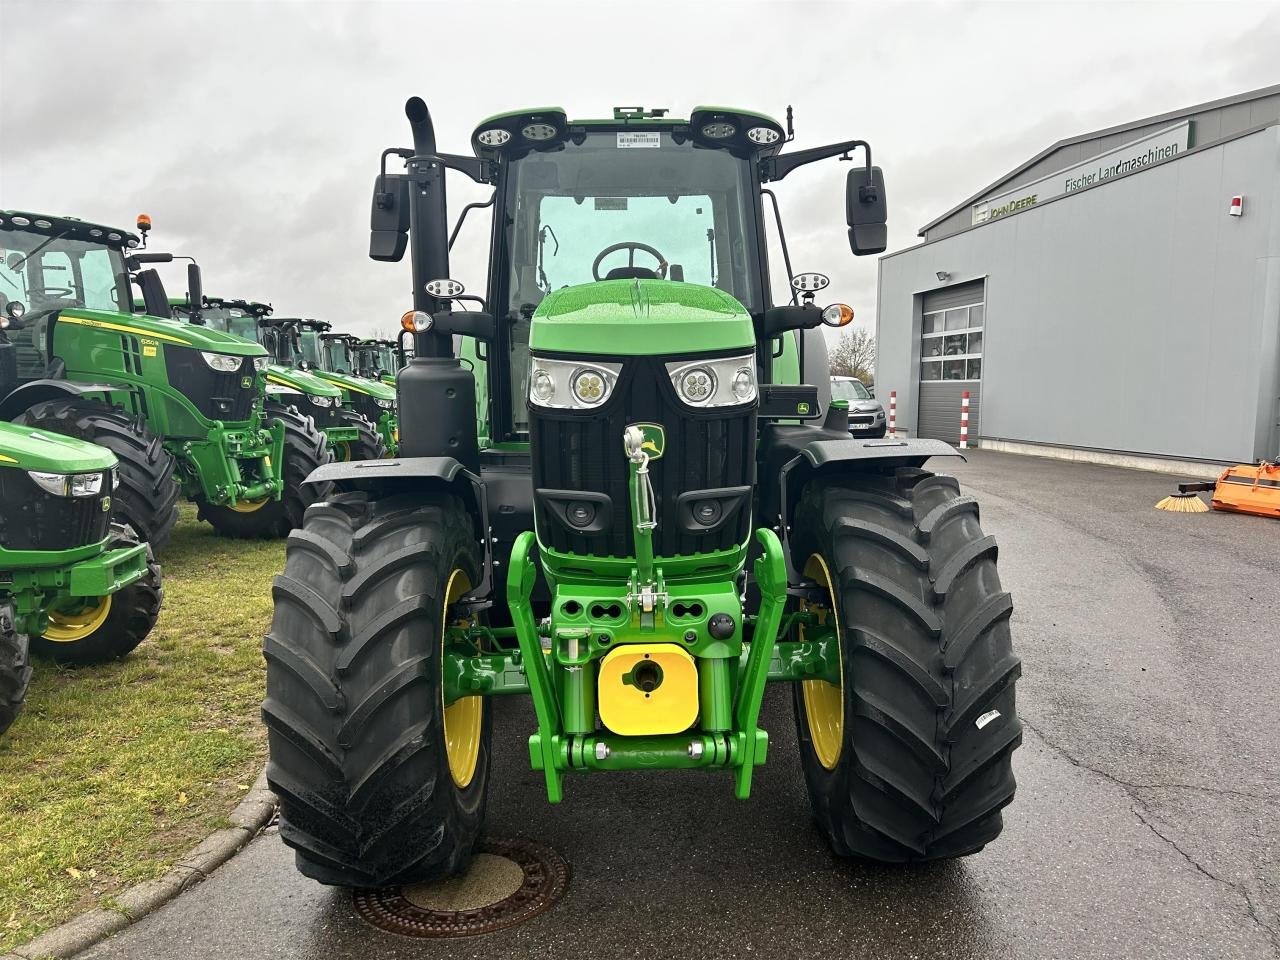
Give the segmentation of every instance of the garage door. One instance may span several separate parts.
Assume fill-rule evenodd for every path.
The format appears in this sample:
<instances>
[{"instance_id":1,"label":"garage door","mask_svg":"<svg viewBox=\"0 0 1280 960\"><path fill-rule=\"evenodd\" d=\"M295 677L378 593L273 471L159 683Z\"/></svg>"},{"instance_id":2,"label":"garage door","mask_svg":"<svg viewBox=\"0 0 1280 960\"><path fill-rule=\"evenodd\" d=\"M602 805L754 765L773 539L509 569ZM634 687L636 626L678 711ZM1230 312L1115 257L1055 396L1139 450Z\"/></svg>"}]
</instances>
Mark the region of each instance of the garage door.
<instances>
[{"instance_id":1,"label":"garage door","mask_svg":"<svg viewBox=\"0 0 1280 960\"><path fill-rule=\"evenodd\" d=\"M969 437L975 441L979 433L985 294L984 280L927 292L923 297L918 402L917 437L941 439L954 444L959 442L960 430L961 399L964 391L970 392Z\"/></svg>"}]
</instances>

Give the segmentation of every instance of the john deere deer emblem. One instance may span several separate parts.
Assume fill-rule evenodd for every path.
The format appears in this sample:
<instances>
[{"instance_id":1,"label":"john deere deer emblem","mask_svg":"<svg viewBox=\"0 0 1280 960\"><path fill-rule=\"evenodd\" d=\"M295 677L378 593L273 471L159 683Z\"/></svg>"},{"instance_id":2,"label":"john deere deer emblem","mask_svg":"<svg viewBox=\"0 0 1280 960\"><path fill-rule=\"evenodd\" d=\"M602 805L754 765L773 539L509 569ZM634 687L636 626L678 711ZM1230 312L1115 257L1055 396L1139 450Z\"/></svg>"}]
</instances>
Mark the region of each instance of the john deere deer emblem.
<instances>
[{"instance_id":1,"label":"john deere deer emblem","mask_svg":"<svg viewBox=\"0 0 1280 960\"><path fill-rule=\"evenodd\" d=\"M665 434L664 429L661 425L649 423L636 423L628 426L638 428L644 436L640 448L652 460L661 459L665 448Z\"/></svg>"}]
</instances>

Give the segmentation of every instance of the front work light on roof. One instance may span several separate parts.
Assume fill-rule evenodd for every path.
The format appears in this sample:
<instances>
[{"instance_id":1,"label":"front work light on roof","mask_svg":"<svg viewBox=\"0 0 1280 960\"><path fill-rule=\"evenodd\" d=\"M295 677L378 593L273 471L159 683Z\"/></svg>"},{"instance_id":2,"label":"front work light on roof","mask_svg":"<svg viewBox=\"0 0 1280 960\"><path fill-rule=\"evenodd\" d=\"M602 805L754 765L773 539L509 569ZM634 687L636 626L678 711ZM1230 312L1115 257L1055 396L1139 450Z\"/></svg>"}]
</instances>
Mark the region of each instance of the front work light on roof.
<instances>
[{"instance_id":1,"label":"front work light on roof","mask_svg":"<svg viewBox=\"0 0 1280 960\"><path fill-rule=\"evenodd\" d=\"M704 125L701 129L702 135L709 139L725 139L733 136L736 132L736 128L733 124L725 122L713 122Z\"/></svg>"},{"instance_id":2,"label":"front work light on roof","mask_svg":"<svg viewBox=\"0 0 1280 960\"><path fill-rule=\"evenodd\" d=\"M477 140L483 145L489 147L498 147L508 142L511 138L510 132L504 129L498 128L491 128L480 132L477 136Z\"/></svg>"}]
</instances>

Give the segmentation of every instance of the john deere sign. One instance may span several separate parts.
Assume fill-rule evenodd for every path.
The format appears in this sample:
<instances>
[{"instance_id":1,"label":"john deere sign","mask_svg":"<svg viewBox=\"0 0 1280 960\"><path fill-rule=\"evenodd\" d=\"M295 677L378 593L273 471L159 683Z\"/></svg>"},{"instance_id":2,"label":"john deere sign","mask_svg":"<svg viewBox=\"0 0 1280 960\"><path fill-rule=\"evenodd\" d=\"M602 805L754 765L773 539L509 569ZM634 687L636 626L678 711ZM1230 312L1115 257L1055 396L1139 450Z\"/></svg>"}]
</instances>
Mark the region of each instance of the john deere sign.
<instances>
[{"instance_id":1,"label":"john deere sign","mask_svg":"<svg viewBox=\"0 0 1280 960\"><path fill-rule=\"evenodd\" d=\"M1193 121L1188 120L1181 123L1092 158L1010 191L979 201L972 209L972 223L976 225L1011 214L1059 196L1092 186L1113 178L1175 157L1189 150L1193 141Z\"/></svg>"}]
</instances>

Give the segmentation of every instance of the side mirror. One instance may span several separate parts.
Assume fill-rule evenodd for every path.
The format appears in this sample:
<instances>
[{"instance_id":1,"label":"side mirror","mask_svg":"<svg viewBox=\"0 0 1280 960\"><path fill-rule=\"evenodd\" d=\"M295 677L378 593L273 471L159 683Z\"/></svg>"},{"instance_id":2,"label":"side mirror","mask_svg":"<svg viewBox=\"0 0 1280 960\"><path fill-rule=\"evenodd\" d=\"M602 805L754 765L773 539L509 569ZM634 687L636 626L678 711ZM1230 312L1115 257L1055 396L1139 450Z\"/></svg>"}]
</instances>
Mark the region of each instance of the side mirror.
<instances>
[{"instance_id":1,"label":"side mirror","mask_svg":"<svg viewBox=\"0 0 1280 960\"><path fill-rule=\"evenodd\" d=\"M193 315L199 312L203 304L202 278L200 268L197 263L188 263L187 272L187 292L188 304Z\"/></svg>"},{"instance_id":2,"label":"side mirror","mask_svg":"<svg viewBox=\"0 0 1280 960\"><path fill-rule=\"evenodd\" d=\"M19 330L25 326L25 320L26 306L22 301L12 300L5 304L3 312L0 316L0 329Z\"/></svg>"},{"instance_id":3,"label":"side mirror","mask_svg":"<svg viewBox=\"0 0 1280 960\"><path fill-rule=\"evenodd\" d=\"M873 386L866 387L866 388L870 397L874 399L875 397L875 391Z\"/></svg>"},{"instance_id":4,"label":"side mirror","mask_svg":"<svg viewBox=\"0 0 1280 960\"><path fill-rule=\"evenodd\" d=\"M407 176L400 174L382 174L375 179L370 224L371 231L369 253L370 258L378 261L397 262L402 259L407 246L410 223L410 184Z\"/></svg>"},{"instance_id":5,"label":"side mirror","mask_svg":"<svg viewBox=\"0 0 1280 960\"><path fill-rule=\"evenodd\" d=\"M882 171L879 167L858 167L849 171L846 182L846 215L852 252L859 256L884 252L887 247L887 204Z\"/></svg>"}]
</instances>

